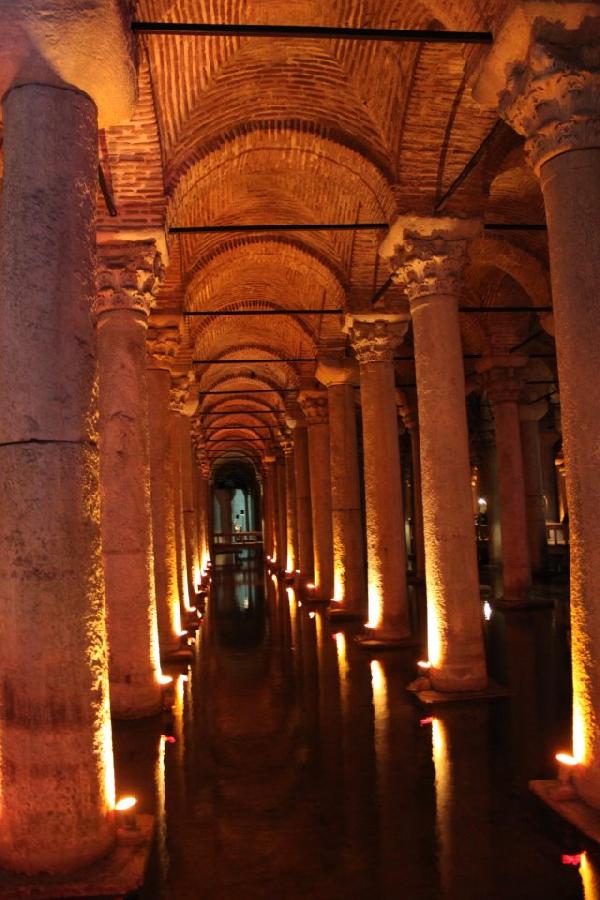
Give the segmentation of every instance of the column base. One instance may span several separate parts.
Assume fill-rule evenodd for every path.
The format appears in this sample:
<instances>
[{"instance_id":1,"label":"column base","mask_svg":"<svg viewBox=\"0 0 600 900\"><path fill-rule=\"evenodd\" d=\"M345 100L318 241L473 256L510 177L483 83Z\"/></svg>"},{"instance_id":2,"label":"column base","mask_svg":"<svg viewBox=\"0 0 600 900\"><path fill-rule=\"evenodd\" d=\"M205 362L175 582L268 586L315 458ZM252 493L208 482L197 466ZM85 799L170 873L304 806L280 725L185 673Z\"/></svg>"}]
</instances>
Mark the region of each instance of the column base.
<instances>
[{"instance_id":1,"label":"column base","mask_svg":"<svg viewBox=\"0 0 600 900\"><path fill-rule=\"evenodd\" d=\"M15 874L5 870L0 870L0 900L13 900L17 897L27 900L63 900L67 898L106 897L121 897L139 889L143 884L151 849L154 825L154 817L139 813L136 817L137 830L118 829L116 843L110 854L97 862L69 875L39 875L31 876Z\"/></svg>"},{"instance_id":2,"label":"column base","mask_svg":"<svg viewBox=\"0 0 600 900\"><path fill-rule=\"evenodd\" d=\"M553 598L537 596L534 594L528 594L521 598L511 599L503 597L489 600L490 604L493 609L504 613L509 612L532 611L541 610L551 608L556 604Z\"/></svg>"},{"instance_id":3,"label":"column base","mask_svg":"<svg viewBox=\"0 0 600 900\"><path fill-rule=\"evenodd\" d=\"M348 608L337 604L333 604L327 609L326 613L329 620L334 621L364 621L366 615L366 611L353 608Z\"/></svg>"},{"instance_id":4,"label":"column base","mask_svg":"<svg viewBox=\"0 0 600 900\"><path fill-rule=\"evenodd\" d=\"M380 628L374 629L365 629L364 635L360 635L355 638L358 645L365 650L388 650L412 648L420 646L421 642L411 634L403 635L392 629Z\"/></svg>"},{"instance_id":5,"label":"column base","mask_svg":"<svg viewBox=\"0 0 600 900\"><path fill-rule=\"evenodd\" d=\"M415 695L421 703L428 706L467 702L494 700L507 698L510 694L507 688L490 680L484 689L478 690L441 692L432 687L430 679L422 676L409 684L406 689Z\"/></svg>"},{"instance_id":6,"label":"column base","mask_svg":"<svg viewBox=\"0 0 600 900\"><path fill-rule=\"evenodd\" d=\"M579 797L573 787L564 781L554 780L534 780L529 782L529 788L541 801L595 842L600 843L600 810L590 806Z\"/></svg>"}]
</instances>

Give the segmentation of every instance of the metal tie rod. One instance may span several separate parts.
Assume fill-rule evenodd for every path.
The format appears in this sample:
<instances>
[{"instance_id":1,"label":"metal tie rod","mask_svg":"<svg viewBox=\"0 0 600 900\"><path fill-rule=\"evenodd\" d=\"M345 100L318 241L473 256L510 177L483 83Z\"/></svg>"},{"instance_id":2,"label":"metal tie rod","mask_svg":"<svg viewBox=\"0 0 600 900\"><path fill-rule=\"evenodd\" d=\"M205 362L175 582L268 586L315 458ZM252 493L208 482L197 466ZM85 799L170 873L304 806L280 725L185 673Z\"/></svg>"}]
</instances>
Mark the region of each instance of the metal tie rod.
<instances>
[{"instance_id":1,"label":"metal tie rod","mask_svg":"<svg viewBox=\"0 0 600 900\"><path fill-rule=\"evenodd\" d=\"M240 310L216 310L184 311L183 316L211 316L215 317L228 316L296 315L304 315L308 314L321 315L341 315L345 312L343 308L328 309L310 308L290 309L276 308L278 309Z\"/></svg>"},{"instance_id":2,"label":"metal tie rod","mask_svg":"<svg viewBox=\"0 0 600 900\"><path fill-rule=\"evenodd\" d=\"M246 24L234 23L178 22L139 21L131 22L131 28L134 33L150 35L179 36L209 36L275 38L291 38L329 40L336 39L362 41L408 42L452 44L493 44L493 34L488 31L469 31L426 29L389 29L385 28L296 25Z\"/></svg>"},{"instance_id":3,"label":"metal tie rod","mask_svg":"<svg viewBox=\"0 0 600 900\"><path fill-rule=\"evenodd\" d=\"M267 223L224 225L209 225L171 226L168 231L172 234L207 234L261 232L286 232L290 231L305 232L328 231L378 231L390 229L389 223L384 222L368 223ZM493 231L547 231L547 224L535 223L499 223L491 222L483 224L484 230Z\"/></svg>"}]
</instances>

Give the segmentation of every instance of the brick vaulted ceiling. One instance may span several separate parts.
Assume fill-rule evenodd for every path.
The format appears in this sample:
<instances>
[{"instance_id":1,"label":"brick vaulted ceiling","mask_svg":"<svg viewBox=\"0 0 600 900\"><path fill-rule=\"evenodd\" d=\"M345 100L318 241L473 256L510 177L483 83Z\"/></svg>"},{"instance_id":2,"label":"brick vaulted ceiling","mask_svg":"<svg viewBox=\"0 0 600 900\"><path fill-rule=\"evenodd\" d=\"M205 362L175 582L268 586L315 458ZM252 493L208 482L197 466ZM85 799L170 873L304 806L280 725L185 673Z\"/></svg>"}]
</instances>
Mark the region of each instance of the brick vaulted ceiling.
<instances>
[{"instance_id":1,"label":"brick vaulted ceiling","mask_svg":"<svg viewBox=\"0 0 600 900\"><path fill-rule=\"evenodd\" d=\"M134 119L101 133L100 159L118 215L110 217L99 195L99 230L123 232L175 226L265 223L390 222L401 212L431 212L497 122L494 112L480 109L472 100L465 73L466 56L473 51L462 45L270 38L137 35L139 94ZM251 429L258 422L280 427L287 394L265 393L265 389L310 386L315 363L200 364L195 360L308 358L346 343L340 316L309 314L231 317L184 316L185 311L282 308L364 309L388 274L378 262L377 250L386 231L337 232L221 233L169 236L166 275L154 315L157 321L179 325L181 340L176 363L182 374L194 369L198 390L239 390L244 394L200 394L200 410L248 409L209 421L223 424L224 448L246 436L267 441L268 431ZM494 30L512 0L136 0L132 17L139 21L320 25L392 28ZM464 303L530 305L548 302L545 239L541 234L512 235L481 240L470 264ZM525 164L519 140L505 128L488 155L446 207L446 212L479 212L492 221L544 221L538 187ZM488 316L465 316L465 353L515 344L532 330L532 316ZM410 362L398 365L399 382L415 380ZM386 293L386 302L403 303L400 287ZM248 453L262 446L249 442Z\"/></svg>"}]
</instances>

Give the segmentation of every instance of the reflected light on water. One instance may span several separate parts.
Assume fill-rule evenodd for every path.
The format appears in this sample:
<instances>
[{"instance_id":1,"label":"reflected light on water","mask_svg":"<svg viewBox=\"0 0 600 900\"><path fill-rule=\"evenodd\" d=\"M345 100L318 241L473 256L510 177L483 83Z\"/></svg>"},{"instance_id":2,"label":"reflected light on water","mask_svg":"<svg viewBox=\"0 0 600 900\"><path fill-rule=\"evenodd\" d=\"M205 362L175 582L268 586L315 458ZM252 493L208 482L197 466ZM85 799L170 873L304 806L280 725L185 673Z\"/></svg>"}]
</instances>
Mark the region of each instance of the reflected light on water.
<instances>
[{"instance_id":1,"label":"reflected light on water","mask_svg":"<svg viewBox=\"0 0 600 900\"><path fill-rule=\"evenodd\" d=\"M587 852L582 852L580 862L580 874L583 886L584 900L600 900L600 874L596 865L595 866Z\"/></svg>"},{"instance_id":2,"label":"reflected light on water","mask_svg":"<svg viewBox=\"0 0 600 900\"><path fill-rule=\"evenodd\" d=\"M432 751L435 775L436 813L436 829L439 837L440 847L440 870L444 887L447 888L450 878L452 851L452 797L451 764L448 749L448 742L446 726L442 720L434 717L432 723Z\"/></svg>"},{"instance_id":3,"label":"reflected light on water","mask_svg":"<svg viewBox=\"0 0 600 900\"><path fill-rule=\"evenodd\" d=\"M343 632L338 632L334 635L336 646L336 651L340 684L340 696L342 712L346 711L348 700L348 691L349 687L348 682L349 667L348 654L348 650L346 636Z\"/></svg>"}]
</instances>

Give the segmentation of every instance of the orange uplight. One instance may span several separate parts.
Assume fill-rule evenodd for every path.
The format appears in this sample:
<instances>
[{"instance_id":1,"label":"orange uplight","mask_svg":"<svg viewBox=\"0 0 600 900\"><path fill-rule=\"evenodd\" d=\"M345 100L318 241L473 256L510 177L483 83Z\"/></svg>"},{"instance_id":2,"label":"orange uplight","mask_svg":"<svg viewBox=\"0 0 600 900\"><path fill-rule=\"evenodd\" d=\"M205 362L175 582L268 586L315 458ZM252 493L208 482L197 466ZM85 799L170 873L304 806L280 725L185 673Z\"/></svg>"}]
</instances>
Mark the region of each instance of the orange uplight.
<instances>
[{"instance_id":1,"label":"orange uplight","mask_svg":"<svg viewBox=\"0 0 600 900\"><path fill-rule=\"evenodd\" d=\"M315 617L315 613L311 611L310 613L309 611L309 617L310 619L314 619Z\"/></svg>"},{"instance_id":2,"label":"orange uplight","mask_svg":"<svg viewBox=\"0 0 600 900\"><path fill-rule=\"evenodd\" d=\"M428 660L421 660L417 662L417 666L421 669L424 670L428 670L430 669L432 665L430 661Z\"/></svg>"},{"instance_id":3,"label":"orange uplight","mask_svg":"<svg viewBox=\"0 0 600 900\"><path fill-rule=\"evenodd\" d=\"M296 574L300 574L301 572L301 570L300 569L296 569L295 572Z\"/></svg>"},{"instance_id":4,"label":"orange uplight","mask_svg":"<svg viewBox=\"0 0 600 900\"><path fill-rule=\"evenodd\" d=\"M170 684L174 681L173 680L172 676L162 674L159 678L159 683L162 685L166 685Z\"/></svg>"},{"instance_id":5,"label":"orange uplight","mask_svg":"<svg viewBox=\"0 0 600 900\"><path fill-rule=\"evenodd\" d=\"M578 761L575 757L570 754L565 753L561 752L561 753L556 754L555 758L560 764L569 766L573 767L579 765Z\"/></svg>"},{"instance_id":6,"label":"orange uplight","mask_svg":"<svg viewBox=\"0 0 600 900\"><path fill-rule=\"evenodd\" d=\"M118 801L115 806L116 811L123 812L132 809L137 803L137 799L133 796L125 796Z\"/></svg>"},{"instance_id":7,"label":"orange uplight","mask_svg":"<svg viewBox=\"0 0 600 900\"><path fill-rule=\"evenodd\" d=\"M178 632L178 636L181 637L185 637L188 635L188 631L186 630L181 630Z\"/></svg>"},{"instance_id":8,"label":"orange uplight","mask_svg":"<svg viewBox=\"0 0 600 900\"><path fill-rule=\"evenodd\" d=\"M129 831L137 831L137 826L136 817L133 811L137 803L137 799L133 796L125 796L116 803L115 809L117 813L118 821L119 828Z\"/></svg>"},{"instance_id":9,"label":"orange uplight","mask_svg":"<svg viewBox=\"0 0 600 900\"><path fill-rule=\"evenodd\" d=\"M311 591L315 589L315 584L313 583L309 583L307 584L306 585L306 589Z\"/></svg>"}]
</instances>

